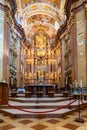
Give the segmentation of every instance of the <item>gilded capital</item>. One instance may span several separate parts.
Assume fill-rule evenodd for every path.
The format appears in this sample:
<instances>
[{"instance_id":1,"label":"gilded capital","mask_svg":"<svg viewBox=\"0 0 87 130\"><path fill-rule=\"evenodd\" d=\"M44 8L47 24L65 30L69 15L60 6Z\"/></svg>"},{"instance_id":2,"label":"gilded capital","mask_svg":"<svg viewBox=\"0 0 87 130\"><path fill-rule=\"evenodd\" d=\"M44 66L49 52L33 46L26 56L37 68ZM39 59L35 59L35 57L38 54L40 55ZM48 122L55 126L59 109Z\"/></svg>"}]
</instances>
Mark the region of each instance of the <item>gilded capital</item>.
<instances>
[{"instance_id":1,"label":"gilded capital","mask_svg":"<svg viewBox=\"0 0 87 130\"><path fill-rule=\"evenodd\" d=\"M85 13L87 16L87 3L84 4Z\"/></svg>"}]
</instances>

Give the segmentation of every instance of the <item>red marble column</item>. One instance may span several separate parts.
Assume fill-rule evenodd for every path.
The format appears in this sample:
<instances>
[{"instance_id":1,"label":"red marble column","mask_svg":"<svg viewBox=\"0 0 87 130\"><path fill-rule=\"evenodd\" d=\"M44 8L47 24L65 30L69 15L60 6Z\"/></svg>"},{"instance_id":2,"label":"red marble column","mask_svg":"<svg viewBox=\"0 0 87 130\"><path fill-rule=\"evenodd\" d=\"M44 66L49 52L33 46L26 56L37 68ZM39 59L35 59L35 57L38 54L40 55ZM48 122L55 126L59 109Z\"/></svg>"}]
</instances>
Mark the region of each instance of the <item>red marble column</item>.
<instances>
[{"instance_id":1,"label":"red marble column","mask_svg":"<svg viewBox=\"0 0 87 130\"><path fill-rule=\"evenodd\" d=\"M9 81L9 56L10 42L10 27L8 22L7 24L5 19L5 26L4 39L4 51L3 64L3 79L7 81L8 83Z\"/></svg>"},{"instance_id":2,"label":"red marble column","mask_svg":"<svg viewBox=\"0 0 87 130\"><path fill-rule=\"evenodd\" d=\"M85 46L86 52L86 78L87 76L87 11L86 9L85 16L85 20L86 26L85 24L86 28L85 36L85 40L86 48ZM86 80L86 85L87 83L87 78Z\"/></svg>"}]
</instances>

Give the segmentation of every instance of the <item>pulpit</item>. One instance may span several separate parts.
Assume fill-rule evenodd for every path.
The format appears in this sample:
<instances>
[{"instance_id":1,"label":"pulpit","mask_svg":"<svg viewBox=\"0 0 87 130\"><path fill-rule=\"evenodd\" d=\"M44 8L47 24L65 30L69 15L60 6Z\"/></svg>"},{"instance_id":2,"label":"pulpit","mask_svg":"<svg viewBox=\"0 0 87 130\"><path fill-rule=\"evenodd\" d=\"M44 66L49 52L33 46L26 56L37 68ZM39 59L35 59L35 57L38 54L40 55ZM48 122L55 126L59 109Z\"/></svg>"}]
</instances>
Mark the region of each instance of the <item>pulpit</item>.
<instances>
[{"instance_id":1,"label":"pulpit","mask_svg":"<svg viewBox=\"0 0 87 130\"><path fill-rule=\"evenodd\" d=\"M8 84L3 82L0 82L0 104L7 104L8 102Z\"/></svg>"}]
</instances>

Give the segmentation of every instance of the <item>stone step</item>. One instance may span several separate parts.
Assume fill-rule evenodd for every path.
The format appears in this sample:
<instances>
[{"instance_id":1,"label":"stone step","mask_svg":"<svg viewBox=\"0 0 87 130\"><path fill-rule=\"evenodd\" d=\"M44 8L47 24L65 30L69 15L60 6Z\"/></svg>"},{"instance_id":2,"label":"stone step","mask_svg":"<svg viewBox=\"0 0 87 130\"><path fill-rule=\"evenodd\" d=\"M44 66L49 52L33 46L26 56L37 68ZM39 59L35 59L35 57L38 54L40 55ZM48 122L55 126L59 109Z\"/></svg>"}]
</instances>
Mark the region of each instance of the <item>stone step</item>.
<instances>
[{"instance_id":1,"label":"stone step","mask_svg":"<svg viewBox=\"0 0 87 130\"><path fill-rule=\"evenodd\" d=\"M11 98L10 96L9 100L12 101L22 102L26 103L24 102L29 103L33 102L34 103L37 99L39 102L40 103L46 103L51 102L49 103L55 102L59 102L69 100L74 98L72 97L73 98L67 97L68 98L61 97L57 98L59 97L47 98L49 97L42 98L44 97L40 98L35 97L31 98L27 98L21 97L23 98L16 97L18 98Z\"/></svg>"},{"instance_id":2,"label":"stone step","mask_svg":"<svg viewBox=\"0 0 87 130\"><path fill-rule=\"evenodd\" d=\"M40 117L44 118L42 117L52 118L53 117L54 118L61 117L68 114L72 113L72 112L76 110L74 109L63 109L52 112L48 112L46 111L51 111L54 109L44 109L46 110L42 109L32 109L34 110L30 109L24 109L22 110L29 111L31 112L25 112L20 110L14 109L2 109L0 110L3 114L4 112L4 115L8 115L15 118L29 118L27 117L32 118L36 118L34 117L38 118ZM33 113L32 112L36 112L38 113ZM39 112L43 112L41 113L39 113L37 112Z\"/></svg>"},{"instance_id":3,"label":"stone step","mask_svg":"<svg viewBox=\"0 0 87 130\"><path fill-rule=\"evenodd\" d=\"M9 100L8 104L10 104L10 106L8 105L2 105L0 106L1 110L0 111L8 115L11 115L13 117L36 117L40 116L39 117L44 115L45 118L45 116L48 117L58 117L71 113L69 112L73 112L73 110L77 110L76 109L78 106L78 101L76 101L74 99L70 100L67 98L60 97L48 98L47 97L43 98L38 98L39 100L36 100L38 99L34 97L32 98L26 98L22 97L24 98L14 98L13 102L12 100ZM21 111L20 109L26 110L29 111L37 112L41 112L43 113L34 113ZM57 109L57 111L44 113L42 111L45 111L54 110ZM67 105L71 103L70 102L72 102L74 103L71 104L71 106L73 109L68 109L69 106ZM81 107L83 106L81 101L80 103ZM87 101L84 101L86 105ZM12 99L11 97L10 99ZM38 101L38 103L36 102ZM73 102L73 101L75 101L75 102Z\"/></svg>"},{"instance_id":4,"label":"stone step","mask_svg":"<svg viewBox=\"0 0 87 130\"><path fill-rule=\"evenodd\" d=\"M42 103L38 102L37 104L36 100L34 103L28 103L24 102L26 103L14 101L9 101L9 104L13 107L9 107L9 105L2 105L1 108L9 108L10 109L16 107L21 108L32 109L30 108L35 109L48 109L46 108L50 109L49 108L55 109L54 108L64 107L65 106L67 108L71 101L72 103L74 100L69 101L68 99L67 101L55 102L49 103L51 102L47 103ZM74 108L78 106L78 101L76 101L70 105L73 107ZM87 103L87 101L84 102ZM81 101L80 104L82 104Z\"/></svg>"},{"instance_id":5,"label":"stone step","mask_svg":"<svg viewBox=\"0 0 87 130\"><path fill-rule=\"evenodd\" d=\"M25 94L23 93L19 93L21 94L17 94L16 97L20 98L21 96L21 98L25 97ZM56 93L55 92L54 97L63 97L63 96L62 92L61 94ZM38 95L33 95L28 98L36 98L37 96ZM44 96L41 97L43 98L47 98L45 97L49 98L49 96L48 95L44 95ZM13 96L9 95L9 99L10 98Z\"/></svg>"}]
</instances>

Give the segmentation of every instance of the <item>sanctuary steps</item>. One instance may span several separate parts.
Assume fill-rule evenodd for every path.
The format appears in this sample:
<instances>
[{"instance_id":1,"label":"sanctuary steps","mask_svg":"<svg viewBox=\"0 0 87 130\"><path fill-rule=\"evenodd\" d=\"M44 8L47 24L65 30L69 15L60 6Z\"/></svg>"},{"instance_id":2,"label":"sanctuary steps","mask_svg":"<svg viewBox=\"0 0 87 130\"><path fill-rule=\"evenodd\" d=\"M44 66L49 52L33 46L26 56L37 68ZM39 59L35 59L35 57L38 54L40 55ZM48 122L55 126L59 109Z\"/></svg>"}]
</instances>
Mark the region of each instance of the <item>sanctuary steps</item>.
<instances>
[{"instance_id":1,"label":"sanctuary steps","mask_svg":"<svg viewBox=\"0 0 87 130\"><path fill-rule=\"evenodd\" d=\"M76 110L77 110L78 106L78 101L75 101L74 103L73 101L75 100L71 97L68 97L66 98L62 96L64 95L60 94L55 94L53 98L46 97L38 98L38 99L37 101L37 97L29 97L31 98L19 97L13 98L9 97L9 104L14 107L11 107L7 105L1 105L1 109L0 111L4 113L6 115L10 115L12 117L19 118L30 117L28 118L37 117L35 118L42 117L61 117L67 114L69 114ZM71 102L73 102L72 104L71 105L72 109L68 109L67 103L68 105ZM13 108L16 107L19 108L17 109ZM80 105L81 103L81 107L83 106L81 102ZM87 101L85 101L85 105L87 102ZM19 110L20 109L24 110L23 111ZM43 113L38 113L38 112L42 112ZM55 111L53 110L58 109ZM24 112L27 111L29 112ZM48 112L51 111L53 112ZM35 112L37 113L32 113Z\"/></svg>"}]
</instances>

